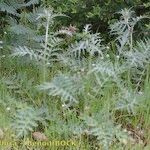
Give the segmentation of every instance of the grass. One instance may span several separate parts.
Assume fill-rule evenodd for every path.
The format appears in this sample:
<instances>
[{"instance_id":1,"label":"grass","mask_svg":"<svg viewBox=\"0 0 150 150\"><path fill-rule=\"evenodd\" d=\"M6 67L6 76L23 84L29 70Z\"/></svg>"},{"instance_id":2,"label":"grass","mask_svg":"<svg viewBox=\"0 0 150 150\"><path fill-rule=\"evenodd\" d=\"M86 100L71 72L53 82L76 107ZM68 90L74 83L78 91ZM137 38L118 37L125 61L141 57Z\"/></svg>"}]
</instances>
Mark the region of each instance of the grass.
<instances>
[{"instance_id":1,"label":"grass","mask_svg":"<svg viewBox=\"0 0 150 150\"><path fill-rule=\"evenodd\" d=\"M77 146L67 149L78 149L82 150L101 149L100 147L98 148L96 143L94 137L89 137L85 135L77 136L72 136L72 134L69 130L69 125L79 123L79 120L76 114L79 113L83 113L92 114L97 112L101 109L106 109L111 110L115 104L114 98L113 100L112 95L115 89L111 86L103 90L102 97L98 93L98 97L95 99L90 95L85 96L86 102L81 101L80 108L71 110L63 110L60 101L57 97L53 98L46 95L46 104L53 117L53 121L48 126L41 129L39 128L49 139L62 140L66 140L71 139L77 142ZM20 89L21 89L22 93L18 93L14 91L16 89L9 89L6 85L2 84L0 85L1 96L10 98L14 98L14 102L8 99L3 98L6 101L0 101L2 103L0 109L0 126L4 131L5 136L4 140L8 141L13 139L14 134L10 127L12 115L15 111L17 104L32 105L39 108L42 104L42 95L44 94L38 92L35 87L38 83L39 84L42 78L40 68L38 68L33 64L20 64L20 60L12 59L6 57L3 59L1 59L1 79L11 77L15 74L25 74L25 77L21 78L21 83L17 83L21 85ZM113 144L110 149L119 150L124 149L128 150L129 149L141 150L142 149L146 150L150 149L149 136L150 131L149 129L150 125L150 121L149 117L150 113L150 100L149 102L150 96L149 91L150 89L149 78L148 76L145 80L143 94L144 103L138 108L136 115L130 115L127 113L122 113L114 111L113 114L113 119L117 121L115 123L122 124L129 132L131 129L130 125L135 133L134 137L137 133L136 128L138 127L144 132L143 134L146 145L141 144L137 142L138 143L124 145L122 149L122 144L116 143ZM47 74L49 81L56 74L57 70L61 68L60 66L56 66L51 70ZM51 148L52 150L57 148L62 150L64 148L61 146L60 148L56 147ZM18 149L23 148L22 144L13 150ZM27 84L32 78L32 84ZM10 110L6 109L10 106ZM66 146L63 150L67 150ZM28 137L32 140L31 136ZM87 91L88 89L91 87L87 87ZM9 148L3 148L4 150ZM45 147L40 149L46 149ZM37 148L37 150L41 148Z\"/></svg>"}]
</instances>

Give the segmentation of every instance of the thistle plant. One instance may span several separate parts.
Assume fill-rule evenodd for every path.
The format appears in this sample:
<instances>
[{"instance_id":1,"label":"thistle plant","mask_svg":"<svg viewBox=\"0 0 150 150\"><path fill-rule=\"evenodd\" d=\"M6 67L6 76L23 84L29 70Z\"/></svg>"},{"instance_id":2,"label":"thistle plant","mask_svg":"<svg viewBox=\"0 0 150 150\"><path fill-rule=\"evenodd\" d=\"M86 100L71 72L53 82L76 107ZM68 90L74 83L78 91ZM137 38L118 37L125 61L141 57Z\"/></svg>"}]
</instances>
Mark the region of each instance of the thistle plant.
<instances>
[{"instance_id":1,"label":"thistle plant","mask_svg":"<svg viewBox=\"0 0 150 150\"><path fill-rule=\"evenodd\" d=\"M17 137L20 138L25 138L29 133L30 132L34 131L38 126L40 123L44 125L46 125L46 120L48 119L46 115L44 114L47 114L46 109L45 111L42 107L42 109L37 109L30 107L24 107L26 108L22 108L18 109L13 119L14 119L11 125L15 132Z\"/></svg>"},{"instance_id":2,"label":"thistle plant","mask_svg":"<svg viewBox=\"0 0 150 150\"><path fill-rule=\"evenodd\" d=\"M134 91L130 91L125 89L121 92L120 91L120 95L118 97L119 101L118 101L116 106L116 110L126 111L130 114L131 114L135 115L136 113L136 108L137 108L139 107L141 102L140 99L140 94L136 93L135 92L137 91L132 92Z\"/></svg>"},{"instance_id":3,"label":"thistle plant","mask_svg":"<svg viewBox=\"0 0 150 150\"><path fill-rule=\"evenodd\" d=\"M5 13L11 14L18 17L19 16L21 15L16 11L23 8L24 7L26 7L34 5L39 4L39 0L30 0L27 2L24 0L19 1L21 0L2 0L0 3L0 11L7 12Z\"/></svg>"},{"instance_id":4,"label":"thistle plant","mask_svg":"<svg viewBox=\"0 0 150 150\"><path fill-rule=\"evenodd\" d=\"M52 9L44 9L43 13L40 13L37 19L45 19L45 22L43 22L43 26L45 27L45 39L43 49L44 47L43 54L43 82L47 81L46 80L46 67L47 61L46 63L47 52L48 50L48 55L53 57L57 56L57 51L60 49L56 49L56 46L55 49L53 49L54 45L56 45L61 41L57 41L60 39L56 38L58 39L55 38L53 41L49 41L50 38L50 40L53 38L49 37L50 33L49 35L49 29L53 24L54 18L59 17L57 16L62 16L62 14L54 14Z\"/></svg>"},{"instance_id":5,"label":"thistle plant","mask_svg":"<svg viewBox=\"0 0 150 150\"><path fill-rule=\"evenodd\" d=\"M145 41L141 41L143 40L137 42L135 48L134 46L133 51L130 51L125 53L125 58L126 56L128 65L131 65L129 66L134 67L138 69L139 68L143 68L144 70L145 66L149 65L150 61L150 39L145 39Z\"/></svg>"},{"instance_id":6,"label":"thistle plant","mask_svg":"<svg viewBox=\"0 0 150 150\"><path fill-rule=\"evenodd\" d=\"M90 56L94 56L95 52L96 53L102 57L103 57L103 54L104 46L101 44L102 40L100 36L100 34L96 33L95 34L91 33L90 28L91 28L90 25L86 25L83 30L82 36L84 37L78 42L73 43L75 44L71 44L71 45L68 49L68 56L69 54L77 58L82 58L82 56L86 55L86 53L90 55Z\"/></svg>"},{"instance_id":7,"label":"thistle plant","mask_svg":"<svg viewBox=\"0 0 150 150\"><path fill-rule=\"evenodd\" d=\"M19 46L14 49L14 53L12 55L13 57L20 56L28 56L29 58L37 61L37 63L40 62L42 66L43 70L43 82L47 81L46 80L46 70L47 66L52 65L53 62L56 61L58 53L61 49L58 46L59 44L62 40L55 36L53 32L50 33L49 31L52 26L54 22L54 18L58 17L59 16L63 16L60 14L55 14L52 9L44 9L43 12L35 14L37 15L36 21L37 19L38 23L38 30L39 30L44 27L45 31L45 35L42 37L46 37L42 41L36 42L39 46L39 48L30 47L24 46ZM30 32L29 30L25 28L24 30L26 33L26 29L29 33ZM35 35L34 38L35 42L36 40Z\"/></svg>"},{"instance_id":8,"label":"thistle plant","mask_svg":"<svg viewBox=\"0 0 150 150\"><path fill-rule=\"evenodd\" d=\"M124 9L117 13L121 15L120 20L116 21L115 23L110 25L110 29L111 29L110 33L113 35L117 35L116 42L117 40L119 44L117 44L117 49L119 53L120 54L121 54L123 49L126 44L128 44L130 48L130 51L132 51L133 47L133 33L135 25L142 19L146 17L145 16L141 16L137 17L135 16L135 12L130 9Z\"/></svg>"},{"instance_id":9,"label":"thistle plant","mask_svg":"<svg viewBox=\"0 0 150 150\"><path fill-rule=\"evenodd\" d=\"M86 130L85 128L87 134L90 135L95 136L99 145L100 146L105 150L111 149L110 148L110 147L114 141L118 140L122 143L124 142L122 141L127 141L128 136L126 132L122 130L120 125L114 125L114 123L111 118L111 114L110 114L106 111L101 110L100 112L93 114L93 116L90 116L84 115L81 117L83 120L85 124L85 126L87 126ZM83 132L85 132L84 129Z\"/></svg>"},{"instance_id":10,"label":"thistle plant","mask_svg":"<svg viewBox=\"0 0 150 150\"><path fill-rule=\"evenodd\" d=\"M82 84L82 82L80 78L76 76L71 76L63 74L61 74L56 77L50 82L46 82L43 84L42 84L39 86L38 87L39 90L45 91L49 94L47 95L54 96L60 96L61 100L64 106L69 107L73 105L74 104L78 103L77 96L82 92L84 88Z\"/></svg>"}]
</instances>

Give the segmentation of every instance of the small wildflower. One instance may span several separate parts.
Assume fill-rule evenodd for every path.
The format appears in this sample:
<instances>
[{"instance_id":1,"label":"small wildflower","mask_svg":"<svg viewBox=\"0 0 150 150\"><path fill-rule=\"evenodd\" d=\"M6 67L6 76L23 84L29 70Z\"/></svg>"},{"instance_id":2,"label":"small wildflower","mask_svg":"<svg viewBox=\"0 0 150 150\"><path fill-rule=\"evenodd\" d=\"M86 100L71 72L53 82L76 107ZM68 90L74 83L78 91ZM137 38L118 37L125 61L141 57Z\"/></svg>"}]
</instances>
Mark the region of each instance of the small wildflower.
<instances>
[{"instance_id":1,"label":"small wildflower","mask_svg":"<svg viewBox=\"0 0 150 150\"><path fill-rule=\"evenodd\" d=\"M141 95L144 93L141 91L139 91L138 94Z\"/></svg>"},{"instance_id":2,"label":"small wildflower","mask_svg":"<svg viewBox=\"0 0 150 150\"><path fill-rule=\"evenodd\" d=\"M5 55L2 55L2 58L5 58Z\"/></svg>"},{"instance_id":3,"label":"small wildflower","mask_svg":"<svg viewBox=\"0 0 150 150\"><path fill-rule=\"evenodd\" d=\"M142 131L141 129L140 134L142 134L143 136L144 132L143 129Z\"/></svg>"},{"instance_id":4,"label":"small wildflower","mask_svg":"<svg viewBox=\"0 0 150 150\"><path fill-rule=\"evenodd\" d=\"M122 130L125 132L127 132L127 129Z\"/></svg>"},{"instance_id":5,"label":"small wildflower","mask_svg":"<svg viewBox=\"0 0 150 150\"><path fill-rule=\"evenodd\" d=\"M110 57L108 53L106 56L108 59Z\"/></svg>"},{"instance_id":6,"label":"small wildflower","mask_svg":"<svg viewBox=\"0 0 150 150\"><path fill-rule=\"evenodd\" d=\"M92 64L92 66L96 66L96 64Z\"/></svg>"},{"instance_id":7,"label":"small wildflower","mask_svg":"<svg viewBox=\"0 0 150 150\"><path fill-rule=\"evenodd\" d=\"M89 106L85 106L84 110L87 111L91 110L90 109L90 107Z\"/></svg>"},{"instance_id":8,"label":"small wildflower","mask_svg":"<svg viewBox=\"0 0 150 150\"><path fill-rule=\"evenodd\" d=\"M87 95L90 96L90 93L88 91Z\"/></svg>"},{"instance_id":9,"label":"small wildflower","mask_svg":"<svg viewBox=\"0 0 150 150\"><path fill-rule=\"evenodd\" d=\"M122 143L125 145L127 145L127 143L128 143L126 139L122 139Z\"/></svg>"},{"instance_id":10,"label":"small wildflower","mask_svg":"<svg viewBox=\"0 0 150 150\"><path fill-rule=\"evenodd\" d=\"M10 111L10 107L7 107L6 110L9 111Z\"/></svg>"},{"instance_id":11,"label":"small wildflower","mask_svg":"<svg viewBox=\"0 0 150 150\"><path fill-rule=\"evenodd\" d=\"M115 57L118 59L121 57L118 55Z\"/></svg>"},{"instance_id":12,"label":"small wildflower","mask_svg":"<svg viewBox=\"0 0 150 150\"><path fill-rule=\"evenodd\" d=\"M110 47L108 46L105 48L110 49Z\"/></svg>"},{"instance_id":13,"label":"small wildflower","mask_svg":"<svg viewBox=\"0 0 150 150\"><path fill-rule=\"evenodd\" d=\"M65 108L68 106L66 104L62 104L62 107Z\"/></svg>"},{"instance_id":14,"label":"small wildflower","mask_svg":"<svg viewBox=\"0 0 150 150\"><path fill-rule=\"evenodd\" d=\"M81 70L81 72L84 72L85 71L83 67Z\"/></svg>"},{"instance_id":15,"label":"small wildflower","mask_svg":"<svg viewBox=\"0 0 150 150\"><path fill-rule=\"evenodd\" d=\"M4 33L5 34L7 34L6 30Z\"/></svg>"},{"instance_id":16,"label":"small wildflower","mask_svg":"<svg viewBox=\"0 0 150 150\"><path fill-rule=\"evenodd\" d=\"M133 133L130 131L128 131L128 134L131 135Z\"/></svg>"},{"instance_id":17,"label":"small wildflower","mask_svg":"<svg viewBox=\"0 0 150 150\"><path fill-rule=\"evenodd\" d=\"M49 66L51 64L49 62L45 65Z\"/></svg>"}]
</instances>

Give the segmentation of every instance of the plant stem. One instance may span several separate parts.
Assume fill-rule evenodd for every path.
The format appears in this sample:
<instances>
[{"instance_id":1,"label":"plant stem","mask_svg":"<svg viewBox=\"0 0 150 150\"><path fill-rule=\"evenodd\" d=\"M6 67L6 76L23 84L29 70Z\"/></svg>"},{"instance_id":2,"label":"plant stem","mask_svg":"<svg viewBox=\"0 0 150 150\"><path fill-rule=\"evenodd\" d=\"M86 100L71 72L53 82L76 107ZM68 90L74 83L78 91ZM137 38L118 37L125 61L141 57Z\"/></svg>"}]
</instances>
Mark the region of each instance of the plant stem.
<instances>
[{"instance_id":1,"label":"plant stem","mask_svg":"<svg viewBox=\"0 0 150 150\"><path fill-rule=\"evenodd\" d=\"M132 51L133 48L133 35L132 35L132 31L131 31L131 33L130 33L131 35L130 35L130 51ZM132 30L132 29L131 29Z\"/></svg>"},{"instance_id":2,"label":"plant stem","mask_svg":"<svg viewBox=\"0 0 150 150\"><path fill-rule=\"evenodd\" d=\"M133 51L133 37L132 32L133 34L133 27L130 27L128 24L128 28L130 36L130 46L129 44L130 48L130 51ZM131 70L129 68L128 75L128 84L131 86L132 85L131 80Z\"/></svg>"},{"instance_id":3,"label":"plant stem","mask_svg":"<svg viewBox=\"0 0 150 150\"><path fill-rule=\"evenodd\" d=\"M46 75L47 71L46 62L46 54L48 42L49 26L50 18L51 17L47 16L46 28L45 39L44 52L43 67L42 65L43 69L43 81L41 82L46 82ZM43 103L45 107L46 105L46 95L44 92L43 99Z\"/></svg>"},{"instance_id":4,"label":"plant stem","mask_svg":"<svg viewBox=\"0 0 150 150\"><path fill-rule=\"evenodd\" d=\"M43 82L47 81L46 80L46 52L48 43L48 39L49 27L49 23L50 19L48 15L47 20L46 29L45 40L44 53L43 67Z\"/></svg>"}]
</instances>

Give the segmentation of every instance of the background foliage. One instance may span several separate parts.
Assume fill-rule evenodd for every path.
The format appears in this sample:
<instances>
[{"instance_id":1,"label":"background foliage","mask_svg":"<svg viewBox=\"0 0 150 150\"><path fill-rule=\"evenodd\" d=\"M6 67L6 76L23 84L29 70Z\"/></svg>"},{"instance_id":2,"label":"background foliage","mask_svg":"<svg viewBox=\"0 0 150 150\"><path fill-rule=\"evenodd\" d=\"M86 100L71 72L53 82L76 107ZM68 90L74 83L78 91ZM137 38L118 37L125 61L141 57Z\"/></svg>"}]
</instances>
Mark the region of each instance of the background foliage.
<instances>
[{"instance_id":1,"label":"background foliage","mask_svg":"<svg viewBox=\"0 0 150 150\"><path fill-rule=\"evenodd\" d=\"M108 27L110 23L116 21L114 20L118 18L118 16L114 14L124 8L133 8L135 11L137 15L144 15L149 14L149 2L147 2L147 0L107 0L104 1L102 0L63 0L65 1L57 0L46 0L43 2L47 4L45 5L51 5L54 9L67 15L70 17L67 21L63 22L66 25L71 24L75 25L80 29L82 29L83 28L85 24L92 24L92 28L94 31L98 31L106 34L106 31L108 31Z\"/></svg>"}]
</instances>

